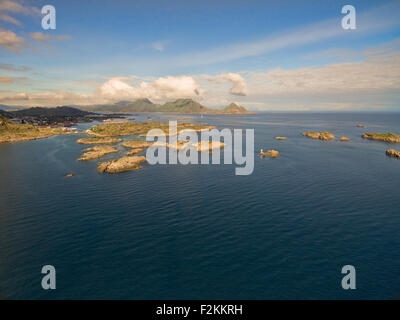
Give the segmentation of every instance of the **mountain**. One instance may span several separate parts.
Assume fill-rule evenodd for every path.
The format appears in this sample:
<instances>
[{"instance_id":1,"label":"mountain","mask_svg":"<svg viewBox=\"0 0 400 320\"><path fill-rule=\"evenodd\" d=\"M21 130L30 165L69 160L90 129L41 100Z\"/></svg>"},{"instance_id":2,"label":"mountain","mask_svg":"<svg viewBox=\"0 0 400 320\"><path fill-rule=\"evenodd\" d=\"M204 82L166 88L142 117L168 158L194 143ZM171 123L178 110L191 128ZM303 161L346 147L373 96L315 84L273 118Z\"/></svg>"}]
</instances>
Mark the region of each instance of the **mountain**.
<instances>
[{"instance_id":1,"label":"mountain","mask_svg":"<svg viewBox=\"0 0 400 320\"><path fill-rule=\"evenodd\" d=\"M9 119L14 117L12 113L2 110L0 110L0 115L6 118L10 118Z\"/></svg>"},{"instance_id":2,"label":"mountain","mask_svg":"<svg viewBox=\"0 0 400 320\"><path fill-rule=\"evenodd\" d=\"M222 111L222 113L229 114L252 114L256 112L254 112L248 111L247 109L242 106L238 105L235 103L231 103L229 106L225 107Z\"/></svg>"},{"instance_id":3,"label":"mountain","mask_svg":"<svg viewBox=\"0 0 400 320\"><path fill-rule=\"evenodd\" d=\"M157 108L159 105L153 103L148 99L139 99L135 101L120 101L114 104L95 105L85 106L81 106L80 108L88 111L107 112L123 113L144 112L157 112Z\"/></svg>"},{"instance_id":4,"label":"mountain","mask_svg":"<svg viewBox=\"0 0 400 320\"><path fill-rule=\"evenodd\" d=\"M179 99L172 102L168 102L163 105L160 106L159 109L160 112L183 113L207 113L211 111L212 110L208 109L197 102L196 102L191 99Z\"/></svg>"},{"instance_id":5,"label":"mountain","mask_svg":"<svg viewBox=\"0 0 400 320\"><path fill-rule=\"evenodd\" d=\"M124 112L128 112L131 110L134 110L130 112L157 112L157 110L159 106L158 104L154 104L153 102L146 98L142 99L139 99L133 102L128 103L123 105L122 111Z\"/></svg>"},{"instance_id":6,"label":"mountain","mask_svg":"<svg viewBox=\"0 0 400 320\"><path fill-rule=\"evenodd\" d=\"M87 106L81 107L82 109L101 112L132 113L138 112L149 113L157 112L170 113L199 114L244 114L255 113L249 111L243 107L231 102L229 106L222 110L210 109L191 99L178 99L172 102L168 102L164 104L156 104L146 98L144 99L139 99L133 102L125 101L121 101L114 104L99 105Z\"/></svg>"},{"instance_id":7,"label":"mountain","mask_svg":"<svg viewBox=\"0 0 400 320\"><path fill-rule=\"evenodd\" d=\"M53 108L35 107L11 112L15 117L82 117L93 114L93 113L85 111L71 107L64 106L60 107Z\"/></svg>"}]
</instances>

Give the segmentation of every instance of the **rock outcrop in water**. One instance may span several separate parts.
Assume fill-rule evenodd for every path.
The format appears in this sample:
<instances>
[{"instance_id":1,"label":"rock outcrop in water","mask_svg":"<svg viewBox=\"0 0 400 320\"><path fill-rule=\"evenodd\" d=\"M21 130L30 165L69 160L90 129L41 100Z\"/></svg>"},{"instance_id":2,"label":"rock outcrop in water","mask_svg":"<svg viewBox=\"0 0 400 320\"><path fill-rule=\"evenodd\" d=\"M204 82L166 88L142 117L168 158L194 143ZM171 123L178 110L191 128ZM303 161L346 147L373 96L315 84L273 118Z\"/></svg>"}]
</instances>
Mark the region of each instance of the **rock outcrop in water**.
<instances>
[{"instance_id":1,"label":"rock outcrop in water","mask_svg":"<svg viewBox=\"0 0 400 320\"><path fill-rule=\"evenodd\" d=\"M121 142L122 140L121 138L107 137L91 137L87 138L83 138L76 141L77 143L82 144L112 144Z\"/></svg>"},{"instance_id":2,"label":"rock outcrop in water","mask_svg":"<svg viewBox=\"0 0 400 320\"><path fill-rule=\"evenodd\" d=\"M123 147L135 149L140 148L144 148L149 147L152 143L146 141L140 140L128 140L126 141L125 141L121 144Z\"/></svg>"},{"instance_id":3,"label":"rock outcrop in water","mask_svg":"<svg viewBox=\"0 0 400 320\"><path fill-rule=\"evenodd\" d=\"M141 153L143 152L143 148L135 148L131 150L127 152L126 151L126 155L129 156Z\"/></svg>"},{"instance_id":4,"label":"rock outcrop in water","mask_svg":"<svg viewBox=\"0 0 400 320\"><path fill-rule=\"evenodd\" d=\"M390 149L386 151L386 155L392 157L399 158L400 160L400 151L398 151L394 149Z\"/></svg>"},{"instance_id":5,"label":"rock outcrop in water","mask_svg":"<svg viewBox=\"0 0 400 320\"><path fill-rule=\"evenodd\" d=\"M286 140L289 138L285 137L278 137L280 136L274 138L277 140Z\"/></svg>"},{"instance_id":6,"label":"rock outcrop in water","mask_svg":"<svg viewBox=\"0 0 400 320\"><path fill-rule=\"evenodd\" d=\"M79 158L76 160L82 161L95 160L105 156L112 153L118 152L118 149L112 146L107 145L104 145L100 146L95 146L82 150L86 152Z\"/></svg>"},{"instance_id":7,"label":"rock outcrop in water","mask_svg":"<svg viewBox=\"0 0 400 320\"><path fill-rule=\"evenodd\" d=\"M214 150L221 149L225 147L225 143L218 141L200 141L196 143L191 143L187 141L176 141L176 143L170 143L158 141L154 143L153 142L152 146L157 147L165 147L170 149L174 149L178 151L183 150L189 148L193 148L199 152L204 152L208 151L211 152Z\"/></svg>"},{"instance_id":8,"label":"rock outcrop in water","mask_svg":"<svg viewBox=\"0 0 400 320\"><path fill-rule=\"evenodd\" d=\"M390 132L385 134L377 132L378 133L364 133L362 136L362 138L372 140L381 141L391 143L400 143L400 135Z\"/></svg>"},{"instance_id":9,"label":"rock outcrop in water","mask_svg":"<svg viewBox=\"0 0 400 320\"><path fill-rule=\"evenodd\" d=\"M363 128L365 126L362 124L357 124L358 129L359 128Z\"/></svg>"},{"instance_id":10,"label":"rock outcrop in water","mask_svg":"<svg viewBox=\"0 0 400 320\"><path fill-rule=\"evenodd\" d=\"M221 149L225 147L225 145L223 142L217 141L208 142L210 141L201 141L192 145L197 149L198 152L212 151L217 149Z\"/></svg>"},{"instance_id":11,"label":"rock outcrop in water","mask_svg":"<svg viewBox=\"0 0 400 320\"><path fill-rule=\"evenodd\" d=\"M267 155L271 158L278 158L280 155L279 151L273 150L267 150Z\"/></svg>"},{"instance_id":12,"label":"rock outcrop in water","mask_svg":"<svg viewBox=\"0 0 400 320\"><path fill-rule=\"evenodd\" d=\"M121 136L134 135L139 135L145 137L151 129L160 129L164 132L165 136L169 136L169 123L165 122L156 122L150 121L142 123L126 121L121 123L109 123L98 125L90 129L87 133L101 137ZM178 123L177 128L177 132L173 133L176 134L186 129L195 130L193 131L199 132L203 130L210 130L216 127L201 125L203 124L182 123Z\"/></svg>"},{"instance_id":13,"label":"rock outcrop in water","mask_svg":"<svg viewBox=\"0 0 400 320\"><path fill-rule=\"evenodd\" d=\"M97 170L100 172L114 173L118 173L133 170L137 170L141 168L141 164L147 161L145 157L143 156L126 156L119 159L105 162L99 163Z\"/></svg>"},{"instance_id":14,"label":"rock outcrop in water","mask_svg":"<svg viewBox=\"0 0 400 320\"><path fill-rule=\"evenodd\" d=\"M322 132L317 132L310 131L306 132L303 132L302 136L306 136L313 139L328 140L332 140L336 137L331 133L326 131Z\"/></svg>"},{"instance_id":15,"label":"rock outcrop in water","mask_svg":"<svg viewBox=\"0 0 400 320\"><path fill-rule=\"evenodd\" d=\"M340 141L350 141L350 138L346 137L342 137L341 136Z\"/></svg>"},{"instance_id":16,"label":"rock outcrop in water","mask_svg":"<svg viewBox=\"0 0 400 320\"><path fill-rule=\"evenodd\" d=\"M262 157L269 156L271 158L278 158L280 155L279 151L273 150L272 149L270 150L265 151L267 152L261 151L260 154Z\"/></svg>"}]
</instances>

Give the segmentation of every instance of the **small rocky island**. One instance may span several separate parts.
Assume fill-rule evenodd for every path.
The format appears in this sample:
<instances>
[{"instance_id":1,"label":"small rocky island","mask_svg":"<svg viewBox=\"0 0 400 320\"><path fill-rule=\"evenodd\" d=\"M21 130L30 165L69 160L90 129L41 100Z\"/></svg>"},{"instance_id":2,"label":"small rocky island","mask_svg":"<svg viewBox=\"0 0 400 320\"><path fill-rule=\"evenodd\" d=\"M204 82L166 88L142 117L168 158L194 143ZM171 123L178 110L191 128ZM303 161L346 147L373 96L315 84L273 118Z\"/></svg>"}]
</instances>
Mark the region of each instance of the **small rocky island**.
<instances>
[{"instance_id":1,"label":"small rocky island","mask_svg":"<svg viewBox=\"0 0 400 320\"><path fill-rule=\"evenodd\" d=\"M362 138L372 140L381 141L391 143L400 143L400 135L390 132L388 133L381 133L378 132L374 133L364 133L362 136Z\"/></svg>"},{"instance_id":2,"label":"small rocky island","mask_svg":"<svg viewBox=\"0 0 400 320\"><path fill-rule=\"evenodd\" d=\"M113 144L121 142L122 140L121 138L105 137L91 137L87 138L78 139L77 142L77 143L82 144Z\"/></svg>"},{"instance_id":3,"label":"small rocky island","mask_svg":"<svg viewBox=\"0 0 400 320\"><path fill-rule=\"evenodd\" d=\"M332 140L336 137L333 134L327 131L321 132L307 131L309 132L303 132L302 135L313 139L328 140Z\"/></svg>"},{"instance_id":4,"label":"small rocky island","mask_svg":"<svg viewBox=\"0 0 400 320\"><path fill-rule=\"evenodd\" d=\"M140 140L129 140L125 141L121 144L123 147L135 149L140 148L145 148L150 146L151 144L151 143L146 141Z\"/></svg>"},{"instance_id":5,"label":"small rocky island","mask_svg":"<svg viewBox=\"0 0 400 320\"><path fill-rule=\"evenodd\" d=\"M341 136L340 141L350 141L350 138L346 137L342 137Z\"/></svg>"},{"instance_id":6,"label":"small rocky island","mask_svg":"<svg viewBox=\"0 0 400 320\"><path fill-rule=\"evenodd\" d=\"M400 159L400 151L398 151L394 149L390 149L386 151L386 155L390 157L392 157Z\"/></svg>"},{"instance_id":7,"label":"small rocky island","mask_svg":"<svg viewBox=\"0 0 400 320\"><path fill-rule=\"evenodd\" d=\"M135 148L133 149L129 150L131 151L126 152L126 155L129 156L142 153L145 150L142 148Z\"/></svg>"},{"instance_id":8,"label":"small rocky island","mask_svg":"<svg viewBox=\"0 0 400 320\"><path fill-rule=\"evenodd\" d=\"M274 138L277 140L288 140L288 138L286 137L281 137L279 136Z\"/></svg>"},{"instance_id":9,"label":"small rocky island","mask_svg":"<svg viewBox=\"0 0 400 320\"><path fill-rule=\"evenodd\" d=\"M142 136L147 134L147 132L153 129L162 129L167 137L169 134L169 124L165 122L156 122L150 121L141 123L137 122L132 122L126 121L121 123L109 123L98 125L94 127L87 131L88 134L94 135L98 137L113 137L117 136L138 135ZM210 126L200 124L184 123L178 123L177 128L177 134L186 129L189 129L198 132L205 130L210 130L216 127Z\"/></svg>"},{"instance_id":10,"label":"small rocky island","mask_svg":"<svg viewBox=\"0 0 400 320\"><path fill-rule=\"evenodd\" d=\"M119 159L105 162L102 162L98 164L97 170L102 173L106 172L107 173L117 173L134 170L137 170L141 168L141 164L147 161L145 157L143 156L126 156Z\"/></svg>"},{"instance_id":11,"label":"small rocky island","mask_svg":"<svg viewBox=\"0 0 400 320\"><path fill-rule=\"evenodd\" d=\"M267 150L266 152L262 151L261 150L260 154L262 157L269 156L271 158L278 158L280 155L279 151L273 150Z\"/></svg>"},{"instance_id":12,"label":"small rocky island","mask_svg":"<svg viewBox=\"0 0 400 320\"><path fill-rule=\"evenodd\" d=\"M99 146L98 145L82 150L85 152L84 153L81 157L76 160L80 161L84 161L95 160L103 157L109 154L118 152L118 149L113 146L107 145L101 145Z\"/></svg>"}]
</instances>

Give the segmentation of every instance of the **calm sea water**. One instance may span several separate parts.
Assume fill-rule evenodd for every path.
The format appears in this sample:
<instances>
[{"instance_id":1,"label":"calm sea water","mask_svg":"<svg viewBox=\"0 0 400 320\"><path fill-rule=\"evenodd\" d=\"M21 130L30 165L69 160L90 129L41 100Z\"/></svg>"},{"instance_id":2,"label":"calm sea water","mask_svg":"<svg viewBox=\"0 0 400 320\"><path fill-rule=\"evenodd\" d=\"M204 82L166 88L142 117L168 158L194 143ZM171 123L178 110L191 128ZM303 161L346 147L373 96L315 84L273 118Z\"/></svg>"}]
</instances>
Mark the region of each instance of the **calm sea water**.
<instances>
[{"instance_id":1,"label":"calm sea water","mask_svg":"<svg viewBox=\"0 0 400 320\"><path fill-rule=\"evenodd\" d=\"M193 165L145 166L141 170L112 175L96 173L97 161L83 162L76 161L84 147L76 143L77 136L60 136L41 140L0 145L0 299L51 299L118 299L333 299L375 298L394 299L400 297L400 160L385 157L386 143L363 140L360 135L365 131L400 132L400 114L269 114L226 116L177 116L180 120L209 123L224 128L255 128L255 150L272 148L282 152L279 159L255 158L255 170L251 176L234 176L234 165ZM301 136L303 130L329 130L337 136L351 137L350 142L312 140ZM41 288L41 267L47 264L54 265L57 271L57 290L46 291ZM357 289L345 291L341 287L341 267L348 264L354 265L357 271ZM152 115L153 120L177 118L171 115ZM288 141L275 141L274 136L288 136ZM71 172L77 175L69 180L63 176ZM357 123L365 123L366 129L355 128Z\"/></svg>"}]
</instances>

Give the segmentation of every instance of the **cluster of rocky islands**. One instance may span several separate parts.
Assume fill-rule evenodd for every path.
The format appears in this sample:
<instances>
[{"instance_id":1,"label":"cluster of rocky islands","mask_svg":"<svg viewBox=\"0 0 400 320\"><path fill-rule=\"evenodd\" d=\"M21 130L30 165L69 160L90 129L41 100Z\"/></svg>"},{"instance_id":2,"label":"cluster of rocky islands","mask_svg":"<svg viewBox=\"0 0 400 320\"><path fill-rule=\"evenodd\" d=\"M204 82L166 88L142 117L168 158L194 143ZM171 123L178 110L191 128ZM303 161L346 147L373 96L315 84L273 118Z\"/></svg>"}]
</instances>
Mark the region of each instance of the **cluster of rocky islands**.
<instances>
[{"instance_id":1,"label":"cluster of rocky islands","mask_svg":"<svg viewBox=\"0 0 400 320\"><path fill-rule=\"evenodd\" d=\"M118 159L98 163L97 169L99 172L114 173L140 169L142 163L147 161L145 157L136 155L141 153L147 148L153 145L158 147L163 146L180 150L188 147L187 141L176 141L176 143L158 142L152 143L142 140L136 139L123 141L120 137L135 135L139 137L144 136L150 129L162 129L167 137L169 134L169 123L155 122L150 121L142 123L125 121L121 123L109 123L98 125L85 132L92 137L80 138L76 142L80 144L93 144L94 146L89 148L83 149L83 155L76 160L82 161L97 160L109 154L120 152L113 144L120 143L120 146L130 150L126 152L124 156ZM197 132L214 129L215 127L204 124L178 123L176 135L186 130L191 130ZM224 147L224 143L218 142L200 141L192 145L198 152L202 152L206 151L211 152L215 149L219 149Z\"/></svg>"},{"instance_id":2,"label":"cluster of rocky islands","mask_svg":"<svg viewBox=\"0 0 400 320\"><path fill-rule=\"evenodd\" d=\"M388 143L400 143L400 135L391 132L387 133L374 132L374 133L368 132L370 133L365 133L360 136L364 139L379 141L382 141ZM334 140L335 136L331 133L326 131L322 132L317 132L310 131L306 132L303 132L303 136L309 137L313 139L328 140ZM386 151L386 155L391 157L400 158L400 152L394 149L390 149ZM339 141L350 141L350 138L346 137L341 137ZM362 128L365 126L362 124L358 124L357 127Z\"/></svg>"},{"instance_id":3,"label":"cluster of rocky islands","mask_svg":"<svg viewBox=\"0 0 400 320\"><path fill-rule=\"evenodd\" d=\"M146 162L146 157L139 155L153 143L138 139L128 140L123 141L121 137L136 135L138 138L145 137L148 132L153 129L160 129L165 132L165 136L169 136L169 123L148 121L140 123L139 122L124 121L120 122L113 122L97 125L85 132L89 137L77 139L77 143L92 146L82 150L83 154L76 160L83 161L98 160L110 154L122 151L113 145L120 144L121 147L128 149L123 157L118 159L99 163L96 169L100 172L114 173L140 169L142 163ZM57 128L36 126L31 124L22 124L16 123L0 114L0 143L31 140L45 138L56 135L71 134L76 134ZM372 132L368 132L361 135L363 139L379 141L390 143L400 143L400 135L391 132L387 133ZM224 148L224 143L219 142L200 141L189 146L195 148L199 152L207 152L212 153L213 150ZM205 130L210 130L216 127L205 124L196 124L183 122L177 124L177 132L172 134L176 135L183 131L188 129L198 132ZM324 141L330 141L336 138L333 133L326 131L319 132L315 131L307 131L302 133L303 136ZM154 145L181 150L188 147L187 141L178 141L174 144L158 141ZM259 154L263 157L278 158L281 154L276 150L269 150L265 151L261 150ZM400 158L400 151L393 149L386 150L386 155L395 158ZM283 141L288 139L287 137L278 136L274 139ZM340 137L339 141L350 141L349 137ZM359 123L357 127L362 128L365 126ZM73 173L66 176L72 177Z\"/></svg>"},{"instance_id":4,"label":"cluster of rocky islands","mask_svg":"<svg viewBox=\"0 0 400 320\"><path fill-rule=\"evenodd\" d=\"M379 141L382 141L388 143L400 143L400 135L391 132L387 133L380 133L378 132L372 133L368 132L370 133L365 133L360 136L364 139ZM325 141L335 140L335 135L330 132L326 131L319 132L315 131L306 131L302 133L302 136L308 137L312 139L317 139ZM279 151L274 150L270 150L264 151L261 148L260 154L263 158L268 155L271 158L276 158L280 155ZM400 152L394 149L390 149L386 151L386 155L392 157L396 158L400 158ZM351 139L347 137L343 136L339 140L343 142L350 141ZM287 140L287 137L282 137L278 136L274 138L277 140ZM364 128L364 124L357 124L357 128Z\"/></svg>"}]
</instances>

